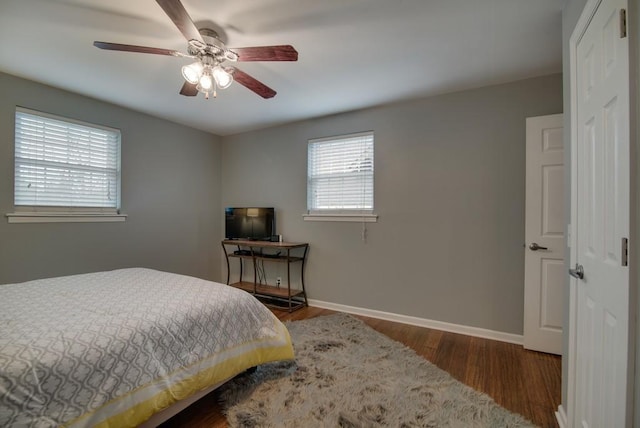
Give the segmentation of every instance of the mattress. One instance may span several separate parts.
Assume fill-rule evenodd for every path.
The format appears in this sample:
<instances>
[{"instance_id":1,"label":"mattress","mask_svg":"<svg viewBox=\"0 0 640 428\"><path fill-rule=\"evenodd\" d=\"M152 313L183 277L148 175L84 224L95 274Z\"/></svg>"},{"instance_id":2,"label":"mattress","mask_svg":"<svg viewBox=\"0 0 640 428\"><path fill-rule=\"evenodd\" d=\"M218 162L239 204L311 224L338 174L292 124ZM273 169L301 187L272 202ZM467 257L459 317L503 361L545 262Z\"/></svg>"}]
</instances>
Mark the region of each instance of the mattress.
<instances>
[{"instance_id":1,"label":"mattress","mask_svg":"<svg viewBox=\"0 0 640 428\"><path fill-rule=\"evenodd\" d=\"M31 281L17 284L0 285L0 426L51 427L57 426L84 427L88 426L117 427L137 426L155 413L204 389L228 379L250 367L272 361L293 359L293 351L289 335L282 323L258 301L246 292L221 284L186 276L139 268L134 268Z\"/></svg>"}]
</instances>

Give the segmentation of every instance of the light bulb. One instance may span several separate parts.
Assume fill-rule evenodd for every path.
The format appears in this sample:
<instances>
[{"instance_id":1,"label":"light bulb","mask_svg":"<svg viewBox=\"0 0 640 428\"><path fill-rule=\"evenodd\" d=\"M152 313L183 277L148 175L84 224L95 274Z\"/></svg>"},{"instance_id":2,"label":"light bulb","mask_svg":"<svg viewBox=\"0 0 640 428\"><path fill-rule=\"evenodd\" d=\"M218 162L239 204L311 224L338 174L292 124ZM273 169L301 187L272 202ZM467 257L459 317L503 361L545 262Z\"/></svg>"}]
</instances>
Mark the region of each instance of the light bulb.
<instances>
[{"instance_id":1,"label":"light bulb","mask_svg":"<svg viewBox=\"0 0 640 428\"><path fill-rule=\"evenodd\" d=\"M192 84L196 84L198 83L203 71L203 65L199 62L194 62L194 63L182 67L182 74L186 81Z\"/></svg>"},{"instance_id":2,"label":"light bulb","mask_svg":"<svg viewBox=\"0 0 640 428\"><path fill-rule=\"evenodd\" d=\"M221 66L216 66L213 70L213 76L215 80L218 87L222 89L225 89L229 87L233 81L232 75L225 70Z\"/></svg>"},{"instance_id":3,"label":"light bulb","mask_svg":"<svg viewBox=\"0 0 640 428\"><path fill-rule=\"evenodd\" d=\"M199 81L199 85L202 89L203 92L208 92L213 86L213 81L212 77L209 73L205 71L205 73L201 76Z\"/></svg>"}]
</instances>

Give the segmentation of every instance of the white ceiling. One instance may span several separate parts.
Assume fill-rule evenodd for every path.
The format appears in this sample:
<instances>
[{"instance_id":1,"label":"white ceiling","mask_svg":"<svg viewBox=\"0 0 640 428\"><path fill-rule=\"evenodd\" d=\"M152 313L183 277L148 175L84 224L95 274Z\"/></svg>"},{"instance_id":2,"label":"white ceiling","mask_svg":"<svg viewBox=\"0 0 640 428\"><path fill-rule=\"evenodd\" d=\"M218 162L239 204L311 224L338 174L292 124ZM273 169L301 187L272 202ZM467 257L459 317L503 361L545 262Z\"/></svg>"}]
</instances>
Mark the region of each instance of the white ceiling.
<instances>
[{"instance_id":1,"label":"white ceiling","mask_svg":"<svg viewBox=\"0 0 640 428\"><path fill-rule=\"evenodd\" d=\"M203 96L185 97L178 94L183 82L179 68L190 60L164 56L99 50L92 45L94 40L172 49L186 53L186 40L154 0L0 0L0 71L16 75L124 106L219 135L227 135L293 121L409 99L561 72L561 10L566 0L181 0L197 27L206 26L224 30L229 47L292 44L299 52L299 62L236 63L238 67L277 91L275 98L265 100L238 84L219 92L217 99L205 100Z\"/></svg>"}]
</instances>

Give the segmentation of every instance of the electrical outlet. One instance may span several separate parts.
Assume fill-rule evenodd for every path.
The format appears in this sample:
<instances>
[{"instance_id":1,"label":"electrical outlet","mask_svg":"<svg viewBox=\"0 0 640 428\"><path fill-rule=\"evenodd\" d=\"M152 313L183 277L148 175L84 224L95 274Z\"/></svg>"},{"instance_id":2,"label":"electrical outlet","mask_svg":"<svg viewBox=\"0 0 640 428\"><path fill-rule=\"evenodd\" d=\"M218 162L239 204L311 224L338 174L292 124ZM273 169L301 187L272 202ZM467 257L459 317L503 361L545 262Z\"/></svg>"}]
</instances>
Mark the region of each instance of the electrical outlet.
<instances>
[{"instance_id":1,"label":"electrical outlet","mask_svg":"<svg viewBox=\"0 0 640 428\"><path fill-rule=\"evenodd\" d=\"M281 284L281 277L277 277L276 280L276 286L278 286L278 288Z\"/></svg>"}]
</instances>

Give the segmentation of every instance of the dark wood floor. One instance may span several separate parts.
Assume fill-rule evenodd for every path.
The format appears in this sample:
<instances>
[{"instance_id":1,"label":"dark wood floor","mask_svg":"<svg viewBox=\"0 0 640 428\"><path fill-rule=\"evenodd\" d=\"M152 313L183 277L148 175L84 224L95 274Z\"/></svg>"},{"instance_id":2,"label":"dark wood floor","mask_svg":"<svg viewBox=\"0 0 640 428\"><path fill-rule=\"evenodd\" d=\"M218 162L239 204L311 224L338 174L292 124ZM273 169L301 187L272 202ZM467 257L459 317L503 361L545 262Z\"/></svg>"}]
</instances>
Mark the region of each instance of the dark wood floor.
<instances>
[{"instance_id":1,"label":"dark wood floor","mask_svg":"<svg viewBox=\"0 0 640 428\"><path fill-rule=\"evenodd\" d=\"M414 349L417 353L446 371L462 382L491 396L497 403L510 410L519 413L542 427L558 427L554 414L561 400L561 362L558 356L524 350L521 346L502 342L434 330L364 317L359 317L376 330ZM214 391L162 425L163 428L186 427L226 427L227 423L221 412L216 391ZM299 320L333 313L333 311L309 307L290 313L273 310L281 320Z\"/></svg>"}]
</instances>

